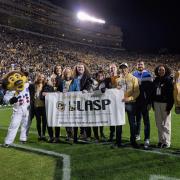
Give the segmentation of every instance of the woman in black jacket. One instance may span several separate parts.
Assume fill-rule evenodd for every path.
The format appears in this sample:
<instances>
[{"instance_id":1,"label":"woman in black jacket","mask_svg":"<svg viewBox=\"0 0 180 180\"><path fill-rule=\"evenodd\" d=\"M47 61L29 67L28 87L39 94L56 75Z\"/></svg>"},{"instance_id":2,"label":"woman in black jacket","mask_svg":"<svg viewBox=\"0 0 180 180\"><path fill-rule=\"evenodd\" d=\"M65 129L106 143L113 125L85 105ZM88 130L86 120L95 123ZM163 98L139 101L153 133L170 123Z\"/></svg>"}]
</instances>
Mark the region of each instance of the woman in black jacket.
<instances>
[{"instance_id":1,"label":"woman in black jacket","mask_svg":"<svg viewBox=\"0 0 180 180\"><path fill-rule=\"evenodd\" d=\"M158 129L158 139L159 137L158 147L163 148L169 148L171 143L171 110L173 106L174 101L173 98L173 79L172 79L170 70L167 66L163 65L160 65L155 68L155 73L156 77L154 81L153 82L153 105L155 113L155 117L156 125Z\"/></svg>"},{"instance_id":2,"label":"woman in black jacket","mask_svg":"<svg viewBox=\"0 0 180 180\"><path fill-rule=\"evenodd\" d=\"M60 91L59 89L62 83L62 66L59 64L54 67L54 72L51 76L51 77L50 81L53 88L53 91ZM55 127L55 138L54 136L53 127L47 127L49 136L49 140L47 141L50 143L54 143L52 142L58 143L60 142L59 137L60 139L60 127Z\"/></svg>"},{"instance_id":3,"label":"woman in black jacket","mask_svg":"<svg viewBox=\"0 0 180 180\"><path fill-rule=\"evenodd\" d=\"M75 78L78 82L80 91L83 91L81 92L85 93L91 90L92 86L92 80L90 75L90 71L88 69L85 65L86 64L80 63L79 63L75 66L74 73L74 80ZM80 127L80 136L84 139L89 138L91 135L91 127ZM75 144L77 142L77 138L78 128L76 127L74 127L74 140Z\"/></svg>"},{"instance_id":4,"label":"woman in black jacket","mask_svg":"<svg viewBox=\"0 0 180 180\"><path fill-rule=\"evenodd\" d=\"M55 86L56 88L59 87L59 84L62 83L62 70L63 70L61 65L56 65L54 68L54 74L57 76L55 78L56 82Z\"/></svg>"},{"instance_id":5,"label":"woman in black jacket","mask_svg":"<svg viewBox=\"0 0 180 180\"><path fill-rule=\"evenodd\" d=\"M46 97L47 93L56 91L54 89L54 87L53 82L57 83L56 82L55 80L56 76L54 73L49 80L47 80L42 89L41 94L41 98L45 103L45 95ZM47 122L47 128L49 137L48 142L51 143L55 142L56 143L60 142L59 138L60 136L60 127L55 127L55 137L54 139L53 131L53 127L49 127ZM47 120L47 117L46 118Z\"/></svg>"},{"instance_id":6,"label":"woman in black jacket","mask_svg":"<svg viewBox=\"0 0 180 180\"><path fill-rule=\"evenodd\" d=\"M110 84L110 79L105 77L105 72L103 70L99 70L96 74L95 77L96 75L97 84L95 88L93 89L95 90L99 90L102 92L100 93L105 93L107 87L109 89L111 87ZM100 130L100 137L102 141L106 141L106 138L104 134L103 127L104 126L100 126L99 128ZM98 128L98 127L93 127L94 136L97 142L99 141Z\"/></svg>"},{"instance_id":7,"label":"woman in black jacket","mask_svg":"<svg viewBox=\"0 0 180 180\"><path fill-rule=\"evenodd\" d=\"M46 141L46 139L45 135L47 122L46 117L45 109L45 105L44 101L41 96L42 90L45 84L45 77L43 73L38 73L36 76L35 82L28 88L30 88L31 104L32 111L34 112L36 119L36 125L38 133L38 140L41 140Z\"/></svg>"}]
</instances>

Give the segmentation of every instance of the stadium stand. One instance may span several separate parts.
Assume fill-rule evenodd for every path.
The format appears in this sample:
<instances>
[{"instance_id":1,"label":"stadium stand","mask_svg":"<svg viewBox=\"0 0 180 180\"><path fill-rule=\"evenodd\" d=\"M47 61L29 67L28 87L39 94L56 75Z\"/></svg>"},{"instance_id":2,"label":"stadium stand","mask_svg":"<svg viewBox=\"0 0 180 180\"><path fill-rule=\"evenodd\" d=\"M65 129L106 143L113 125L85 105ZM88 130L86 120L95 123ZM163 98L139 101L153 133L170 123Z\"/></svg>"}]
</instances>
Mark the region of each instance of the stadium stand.
<instances>
[{"instance_id":1,"label":"stadium stand","mask_svg":"<svg viewBox=\"0 0 180 180\"><path fill-rule=\"evenodd\" d=\"M56 64L61 64L64 66L73 66L77 64L77 62L84 62L90 69L92 74L101 68L107 71L109 63L114 62L118 64L125 61L129 64L132 70L133 70L138 59L145 61L147 69L151 71L160 63L166 63L174 70L180 69L180 65L179 61L180 55L145 54L131 53L123 51L122 42L122 38L123 34L120 28L110 25L95 25L91 23L82 23L78 21L73 13L53 5L47 1L41 0L36 1L30 0L0 0L0 14L2 18L0 18L0 77L1 77L12 69L18 69L23 68L30 72L30 79L33 80L36 72L39 71L44 72L48 77L53 71L53 66Z\"/></svg>"},{"instance_id":2,"label":"stadium stand","mask_svg":"<svg viewBox=\"0 0 180 180\"><path fill-rule=\"evenodd\" d=\"M21 0L23 1L15 0L0 0L0 6L1 24L12 26L35 32L51 35L64 39L67 39L83 43L92 44L105 47L112 47L122 49L122 39L123 33L119 27L107 24L104 25L100 24L89 23L83 22L83 23L76 18L76 14L59 7L55 6L47 1L41 0L36 1L30 0Z\"/></svg>"}]
</instances>

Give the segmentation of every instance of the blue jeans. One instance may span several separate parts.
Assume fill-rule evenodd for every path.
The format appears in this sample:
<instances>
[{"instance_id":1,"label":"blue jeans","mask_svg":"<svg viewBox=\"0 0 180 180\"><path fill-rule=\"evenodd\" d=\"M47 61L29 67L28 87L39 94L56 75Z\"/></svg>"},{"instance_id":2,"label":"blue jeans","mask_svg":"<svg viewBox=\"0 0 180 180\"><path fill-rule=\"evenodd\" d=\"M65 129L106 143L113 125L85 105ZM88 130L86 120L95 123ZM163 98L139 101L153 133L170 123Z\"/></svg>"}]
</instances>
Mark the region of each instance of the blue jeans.
<instances>
[{"instance_id":1,"label":"blue jeans","mask_svg":"<svg viewBox=\"0 0 180 180\"><path fill-rule=\"evenodd\" d=\"M144 140L149 139L150 137L150 126L149 111L147 110L147 106L143 106L145 107L138 107L136 111L136 124L137 122L136 131L136 135L140 135L141 123L141 119L143 116L144 126Z\"/></svg>"},{"instance_id":2,"label":"blue jeans","mask_svg":"<svg viewBox=\"0 0 180 180\"><path fill-rule=\"evenodd\" d=\"M136 125L135 118L136 106L134 102L130 102L132 103L126 103L125 106L125 110L127 113L129 123L130 127L130 141L132 144L135 143L136 139Z\"/></svg>"}]
</instances>

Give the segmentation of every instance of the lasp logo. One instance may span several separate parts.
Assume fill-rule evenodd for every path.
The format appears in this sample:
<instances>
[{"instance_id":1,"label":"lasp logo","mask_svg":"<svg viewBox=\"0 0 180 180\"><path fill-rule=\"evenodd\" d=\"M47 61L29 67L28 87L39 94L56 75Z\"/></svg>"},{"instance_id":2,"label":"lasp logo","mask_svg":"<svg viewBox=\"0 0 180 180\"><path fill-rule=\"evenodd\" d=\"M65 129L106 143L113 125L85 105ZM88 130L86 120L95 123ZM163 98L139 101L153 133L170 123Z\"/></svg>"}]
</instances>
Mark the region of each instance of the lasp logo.
<instances>
[{"instance_id":1,"label":"lasp logo","mask_svg":"<svg viewBox=\"0 0 180 180\"><path fill-rule=\"evenodd\" d=\"M67 106L63 103L65 102L59 101L56 103L56 108L60 111L64 111L65 110L65 106Z\"/></svg>"}]
</instances>

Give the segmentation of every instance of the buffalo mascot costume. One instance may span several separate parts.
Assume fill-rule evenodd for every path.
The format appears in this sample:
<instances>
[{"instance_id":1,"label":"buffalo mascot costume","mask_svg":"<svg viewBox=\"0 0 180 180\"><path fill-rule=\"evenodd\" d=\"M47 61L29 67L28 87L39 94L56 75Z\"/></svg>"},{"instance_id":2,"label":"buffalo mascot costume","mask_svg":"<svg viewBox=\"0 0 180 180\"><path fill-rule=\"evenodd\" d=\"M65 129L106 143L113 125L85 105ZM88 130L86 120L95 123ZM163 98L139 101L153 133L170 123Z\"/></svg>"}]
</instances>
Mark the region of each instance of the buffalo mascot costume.
<instances>
[{"instance_id":1,"label":"buffalo mascot costume","mask_svg":"<svg viewBox=\"0 0 180 180\"><path fill-rule=\"evenodd\" d=\"M7 135L5 139L4 146L7 147L12 144L16 136L18 130L21 125L20 134L20 142L24 144L27 140L27 132L29 128L29 124L30 106L30 98L29 87L29 83L27 83L27 78L25 74L21 72L17 71L12 71L5 75L3 79L3 87L6 91L4 98L4 102L8 104L8 103L13 104L13 111L10 124L8 130Z\"/></svg>"}]
</instances>

